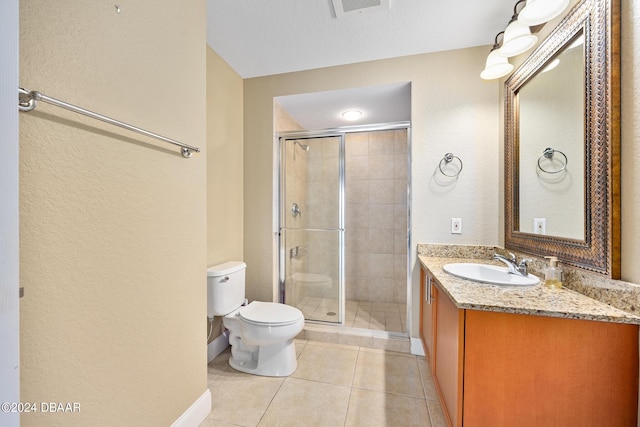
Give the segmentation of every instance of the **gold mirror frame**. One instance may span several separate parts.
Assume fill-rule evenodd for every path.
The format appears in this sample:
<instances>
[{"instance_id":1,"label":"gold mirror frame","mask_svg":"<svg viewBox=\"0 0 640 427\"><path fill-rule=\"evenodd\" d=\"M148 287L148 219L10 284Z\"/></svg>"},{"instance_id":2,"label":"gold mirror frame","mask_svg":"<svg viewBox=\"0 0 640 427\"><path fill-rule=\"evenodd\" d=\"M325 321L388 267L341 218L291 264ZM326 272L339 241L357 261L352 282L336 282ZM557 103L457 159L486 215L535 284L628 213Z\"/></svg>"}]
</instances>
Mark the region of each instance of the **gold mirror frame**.
<instances>
[{"instance_id":1,"label":"gold mirror frame","mask_svg":"<svg viewBox=\"0 0 640 427\"><path fill-rule=\"evenodd\" d=\"M556 255L563 263L605 275L615 279L620 278L620 5L619 0L583 0L574 8L505 83L505 248L540 256ZM584 126L585 142L585 240L579 240L515 231L519 222L519 114L518 95L520 88L544 68L580 30L584 30L585 116Z\"/></svg>"}]
</instances>

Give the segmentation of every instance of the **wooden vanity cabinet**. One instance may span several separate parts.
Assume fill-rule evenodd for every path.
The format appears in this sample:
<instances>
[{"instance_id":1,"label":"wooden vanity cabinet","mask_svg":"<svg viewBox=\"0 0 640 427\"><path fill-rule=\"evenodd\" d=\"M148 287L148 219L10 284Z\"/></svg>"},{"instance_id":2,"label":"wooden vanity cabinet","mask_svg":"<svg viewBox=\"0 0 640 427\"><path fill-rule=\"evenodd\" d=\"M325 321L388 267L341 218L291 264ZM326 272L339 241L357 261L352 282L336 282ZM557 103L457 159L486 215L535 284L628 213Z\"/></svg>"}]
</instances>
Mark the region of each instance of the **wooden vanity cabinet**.
<instances>
[{"instance_id":1,"label":"wooden vanity cabinet","mask_svg":"<svg viewBox=\"0 0 640 427\"><path fill-rule=\"evenodd\" d=\"M436 345L434 351L435 356L433 368L433 375L437 382L436 386L440 396L443 410L447 412L446 416L449 420L451 425L455 426L462 425L463 407L461 400L463 395L464 327L464 317L465 311L457 309L445 292L438 290L437 295L437 308L435 316L435 339ZM434 287L438 288L437 282L433 281Z\"/></svg>"},{"instance_id":2,"label":"wooden vanity cabinet","mask_svg":"<svg viewBox=\"0 0 640 427\"><path fill-rule=\"evenodd\" d=\"M432 362L434 357L433 353L434 343L434 334L435 328L433 327L435 320L433 317L436 313L435 306L437 303L437 289L432 283L432 276L426 274L425 270L421 268L420 281L420 302L420 335L425 352L426 357Z\"/></svg>"},{"instance_id":3,"label":"wooden vanity cabinet","mask_svg":"<svg viewBox=\"0 0 640 427\"><path fill-rule=\"evenodd\" d=\"M431 307L421 311L421 333L446 421L450 426L510 426L563 426L637 426L638 400L638 325L634 325L508 313L458 309L429 272L424 270L421 274L422 291L426 291L426 285L433 285ZM424 341L432 336L431 347ZM421 305L426 302L423 294Z\"/></svg>"},{"instance_id":4,"label":"wooden vanity cabinet","mask_svg":"<svg viewBox=\"0 0 640 427\"><path fill-rule=\"evenodd\" d=\"M457 309L453 303L439 287L434 277L422 268L421 273L420 333L426 357L429 359L431 371L437 391L439 395L444 415L449 425L456 426L462 425L462 405L460 401L462 394L464 319L464 310Z\"/></svg>"}]
</instances>

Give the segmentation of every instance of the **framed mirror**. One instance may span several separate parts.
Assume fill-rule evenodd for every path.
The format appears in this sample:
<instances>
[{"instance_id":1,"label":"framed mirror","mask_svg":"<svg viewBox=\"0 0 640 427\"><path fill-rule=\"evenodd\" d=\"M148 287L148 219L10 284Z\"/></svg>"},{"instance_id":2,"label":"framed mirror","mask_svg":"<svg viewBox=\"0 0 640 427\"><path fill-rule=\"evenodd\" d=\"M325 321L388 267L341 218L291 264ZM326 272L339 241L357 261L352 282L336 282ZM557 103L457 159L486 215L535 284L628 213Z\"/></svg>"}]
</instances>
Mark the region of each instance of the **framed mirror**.
<instances>
[{"instance_id":1,"label":"framed mirror","mask_svg":"<svg viewBox=\"0 0 640 427\"><path fill-rule=\"evenodd\" d=\"M571 11L505 83L505 247L539 256L555 255L564 263L615 278L620 276L620 11L619 0L583 0Z\"/></svg>"}]
</instances>

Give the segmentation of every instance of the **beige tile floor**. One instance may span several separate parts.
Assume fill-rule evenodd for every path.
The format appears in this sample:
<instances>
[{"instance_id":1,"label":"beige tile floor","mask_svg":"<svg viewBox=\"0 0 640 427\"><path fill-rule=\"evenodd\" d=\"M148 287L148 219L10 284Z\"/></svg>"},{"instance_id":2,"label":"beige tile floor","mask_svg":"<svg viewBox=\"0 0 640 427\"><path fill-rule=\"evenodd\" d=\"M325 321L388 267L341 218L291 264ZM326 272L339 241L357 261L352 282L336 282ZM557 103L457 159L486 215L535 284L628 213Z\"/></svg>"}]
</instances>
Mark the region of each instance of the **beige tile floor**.
<instances>
[{"instance_id":1,"label":"beige tile floor","mask_svg":"<svg viewBox=\"0 0 640 427\"><path fill-rule=\"evenodd\" d=\"M406 333L406 314L407 308L406 304L347 300L346 305L345 326L350 327L382 331ZM337 299L313 297L306 297L296 306L304 313L306 320L311 320L337 322L338 304Z\"/></svg>"},{"instance_id":2,"label":"beige tile floor","mask_svg":"<svg viewBox=\"0 0 640 427\"><path fill-rule=\"evenodd\" d=\"M208 365L208 381L212 396L212 411L200 427L227 426L279 426L306 427L365 426L369 427L388 426L402 426L439 427L445 425L427 362L424 358L411 355L367 348L300 340L295 340L299 366L294 374L285 378L261 377L234 371L228 364L229 348Z\"/></svg>"}]
</instances>

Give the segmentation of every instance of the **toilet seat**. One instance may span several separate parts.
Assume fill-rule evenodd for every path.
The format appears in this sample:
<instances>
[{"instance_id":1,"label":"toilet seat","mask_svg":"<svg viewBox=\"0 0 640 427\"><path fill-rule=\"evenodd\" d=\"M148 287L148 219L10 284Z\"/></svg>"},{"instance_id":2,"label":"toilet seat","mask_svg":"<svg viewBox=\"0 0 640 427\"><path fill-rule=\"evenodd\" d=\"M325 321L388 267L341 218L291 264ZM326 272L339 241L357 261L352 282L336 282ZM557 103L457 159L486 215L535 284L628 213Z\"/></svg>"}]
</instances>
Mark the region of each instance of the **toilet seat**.
<instances>
[{"instance_id":1,"label":"toilet seat","mask_svg":"<svg viewBox=\"0 0 640 427\"><path fill-rule=\"evenodd\" d=\"M300 321L303 316L301 311L294 307L278 303L254 301L248 305L240 308L237 315L246 323L262 326L270 325L277 326L284 326L293 324Z\"/></svg>"}]
</instances>

